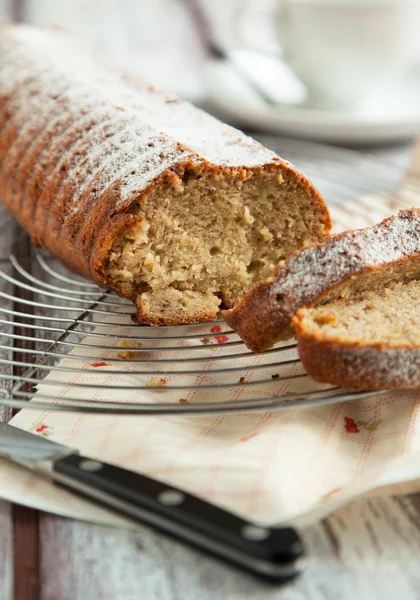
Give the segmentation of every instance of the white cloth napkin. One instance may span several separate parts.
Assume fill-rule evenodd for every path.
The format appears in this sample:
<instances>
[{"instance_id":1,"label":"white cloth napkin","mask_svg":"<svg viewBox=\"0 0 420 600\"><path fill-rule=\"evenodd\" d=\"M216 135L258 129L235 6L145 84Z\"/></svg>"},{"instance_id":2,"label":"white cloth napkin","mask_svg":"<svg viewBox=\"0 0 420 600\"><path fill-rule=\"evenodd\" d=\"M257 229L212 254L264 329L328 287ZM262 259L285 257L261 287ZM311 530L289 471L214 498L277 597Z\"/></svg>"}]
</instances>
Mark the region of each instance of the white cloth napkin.
<instances>
[{"instance_id":1,"label":"white cloth napkin","mask_svg":"<svg viewBox=\"0 0 420 600\"><path fill-rule=\"evenodd\" d=\"M305 523L319 518L343 503L361 494L420 477L420 444L419 391L405 393L375 394L367 399L325 406L304 408L294 405L280 412L254 412L228 415L112 416L25 409L12 419L13 425L78 449L81 453L143 473L189 491L258 523L271 525L284 522ZM47 394L59 403L75 396L75 388L67 383L104 385L104 389L80 387L77 393L80 398L93 402L104 401L162 403L207 402L210 393L203 387L210 382L224 382L226 375L212 372L216 366L210 360L203 363L183 363L182 369L201 369L192 375L178 374L179 363L171 363L160 382L147 373L141 376L132 372L140 369L147 371L146 363L112 361L124 348L112 346L112 339L108 338L109 347L101 351L86 347L76 349L60 362L61 369L76 367L78 372L60 370L51 372L40 386L31 404ZM58 488L35 475L4 460L0 464L1 495L4 499L75 518L117 525L127 524L123 519ZM293 395L318 386L307 377L275 381L268 385L256 383L277 374L290 376L302 372L300 364L268 366L273 357L268 354L254 356L247 371L239 374L255 385L245 387L238 378L238 385L211 393L211 399L234 402L249 395L270 396L274 393ZM391 204L374 197L354 202L343 207L339 216L351 227L378 220L396 210ZM234 338L215 330L198 353L209 358L221 352L223 343ZM97 332L105 331L109 334L128 335L128 316L121 316L121 326L97 328ZM198 384L198 389L189 393L166 388L190 383ZM173 359L186 344L201 343L197 340L175 343L170 355ZM154 343L156 348L171 345L162 331ZM243 358L231 358L224 362L225 367L237 366ZM97 339L87 335L84 344L97 344ZM114 385L129 386L125 391L112 389ZM106 374L110 369L119 371L118 376ZM74 354L86 356L86 360L75 359ZM184 358L190 356L188 350L182 350ZM292 358L297 350L291 349L288 353ZM141 391L136 388L139 384L147 387ZM255 369L256 365L265 365L263 369Z\"/></svg>"}]
</instances>

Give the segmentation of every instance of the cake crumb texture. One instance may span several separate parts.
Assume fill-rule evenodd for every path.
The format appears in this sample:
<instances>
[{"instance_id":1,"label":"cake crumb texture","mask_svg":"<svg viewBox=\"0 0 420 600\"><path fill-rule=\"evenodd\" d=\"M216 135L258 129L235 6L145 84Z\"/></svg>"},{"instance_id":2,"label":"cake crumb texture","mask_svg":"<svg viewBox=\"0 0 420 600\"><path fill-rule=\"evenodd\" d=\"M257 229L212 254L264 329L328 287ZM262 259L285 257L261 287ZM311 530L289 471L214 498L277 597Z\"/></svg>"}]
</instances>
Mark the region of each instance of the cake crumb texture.
<instances>
[{"instance_id":1,"label":"cake crumb texture","mask_svg":"<svg viewBox=\"0 0 420 600\"><path fill-rule=\"evenodd\" d=\"M361 292L386 287L393 283L420 278L420 263L414 259L420 255L420 208L404 210L373 227L351 231L332 236L321 243L310 246L296 253L275 269L274 276L263 282L259 282L238 302L233 310L224 311L223 315L226 321L240 336L248 347L255 352L260 352L274 345L278 340L290 338L293 334L290 324L292 317L301 306L323 304ZM329 318L327 310L322 318Z\"/></svg>"},{"instance_id":2,"label":"cake crumb texture","mask_svg":"<svg viewBox=\"0 0 420 600\"><path fill-rule=\"evenodd\" d=\"M414 280L407 283L399 282L383 288L358 294L317 307L300 309L293 320L298 337L298 348L304 367L311 376L318 381L349 387L370 389L397 388L420 388L420 280ZM420 257L415 260L420 272Z\"/></svg>"}]
</instances>

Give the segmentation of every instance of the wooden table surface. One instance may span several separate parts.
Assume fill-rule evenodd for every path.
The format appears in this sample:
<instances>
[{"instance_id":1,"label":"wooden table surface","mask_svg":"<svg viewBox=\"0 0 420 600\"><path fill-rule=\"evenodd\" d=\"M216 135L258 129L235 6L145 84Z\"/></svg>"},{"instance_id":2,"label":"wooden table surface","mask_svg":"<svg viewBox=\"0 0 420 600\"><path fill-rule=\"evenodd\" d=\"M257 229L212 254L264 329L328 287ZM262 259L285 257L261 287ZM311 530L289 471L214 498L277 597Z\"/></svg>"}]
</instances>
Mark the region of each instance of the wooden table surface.
<instances>
[{"instance_id":1,"label":"wooden table surface","mask_svg":"<svg viewBox=\"0 0 420 600\"><path fill-rule=\"evenodd\" d=\"M144 527L134 531L118 530L69 520L0 501L0 600L128 600L140 598L147 600L267 599L274 600L347 600L354 599L408 600L420 598L420 571L418 567L420 544L420 494L361 500L341 510L327 520L306 530L304 536L310 560L305 574L287 586L269 586L197 552L182 546ZM182 0L0 0L0 16L16 20L26 20L39 24L55 23L62 24L91 41L118 60L133 67L159 84L198 101L204 95L199 68L205 54L192 27L189 13ZM227 14L234 6L234 0L214 0L206 5L211 11L214 26L220 39L227 35ZM0 239L0 267L9 269L7 259L14 232L12 227ZM381 149L382 154L404 162L407 156L407 149ZM3 419L10 419L10 411L3 410ZM29 247L20 251L30 253Z\"/></svg>"}]
</instances>

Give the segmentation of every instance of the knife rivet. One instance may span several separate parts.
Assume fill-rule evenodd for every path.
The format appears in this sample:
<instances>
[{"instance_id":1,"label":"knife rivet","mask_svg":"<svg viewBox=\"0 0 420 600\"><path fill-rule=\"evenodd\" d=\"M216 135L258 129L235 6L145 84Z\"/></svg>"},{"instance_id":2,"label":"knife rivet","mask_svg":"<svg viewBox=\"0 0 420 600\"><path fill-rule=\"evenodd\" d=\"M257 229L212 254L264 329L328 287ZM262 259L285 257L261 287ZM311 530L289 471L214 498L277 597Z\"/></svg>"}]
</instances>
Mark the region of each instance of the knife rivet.
<instances>
[{"instance_id":1,"label":"knife rivet","mask_svg":"<svg viewBox=\"0 0 420 600\"><path fill-rule=\"evenodd\" d=\"M80 460L79 467L82 471L89 472L95 472L99 471L103 468L103 464L100 462L92 460L86 459L85 459L81 461Z\"/></svg>"},{"instance_id":2,"label":"knife rivet","mask_svg":"<svg viewBox=\"0 0 420 600\"><path fill-rule=\"evenodd\" d=\"M182 492L175 490L168 489L159 493L157 498L159 502L165 505L170 506L175 506L180 504L185 501L185 496Z\"/></svg>"},{"instance_id":3,"label":"knife rivet","mask_svg":"<svg viewBox=\"0 0 420 600\"><path fill-rule=\"evenodd\" d=\"M242 528L241 533L242 537L250 541L256 541L254 542L262 541L266 539L270 536L270 530L250 524L247 524Z\"/></svg>"}]
</instances>

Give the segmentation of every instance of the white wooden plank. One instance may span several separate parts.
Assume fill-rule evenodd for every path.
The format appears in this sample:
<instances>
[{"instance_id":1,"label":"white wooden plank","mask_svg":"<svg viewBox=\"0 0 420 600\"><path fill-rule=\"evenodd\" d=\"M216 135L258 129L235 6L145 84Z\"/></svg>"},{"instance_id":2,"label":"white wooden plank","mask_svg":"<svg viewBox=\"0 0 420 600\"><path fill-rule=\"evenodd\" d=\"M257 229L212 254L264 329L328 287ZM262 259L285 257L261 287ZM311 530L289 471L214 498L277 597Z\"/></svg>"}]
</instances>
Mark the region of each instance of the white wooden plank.
<instances>
[{"instance_id":1,"label":"white wooden plank","mask_svg":"<svg viewBox=\"0 0 420 600\"><path fill-rule=\"evenodd\" d=\"M55 517L44 517L41 524L42 546L42 600L57 598L61 600L85 600L88 592L103 600L146 598L150 600L212 600L217 597L226 600L259 600L263 598L267 600L372 600L378 598L382 600L417 600L419 596L418 553L420 542L419 516L420 500L418 495L400 501L389 498L363 500L341 510L330 519L328 529L321 524L306 530L304 535L309 561L305 573L287 586L269 585L142 527L136 532L124 531L74 522Z\"/></svg>"}]
</instances>

